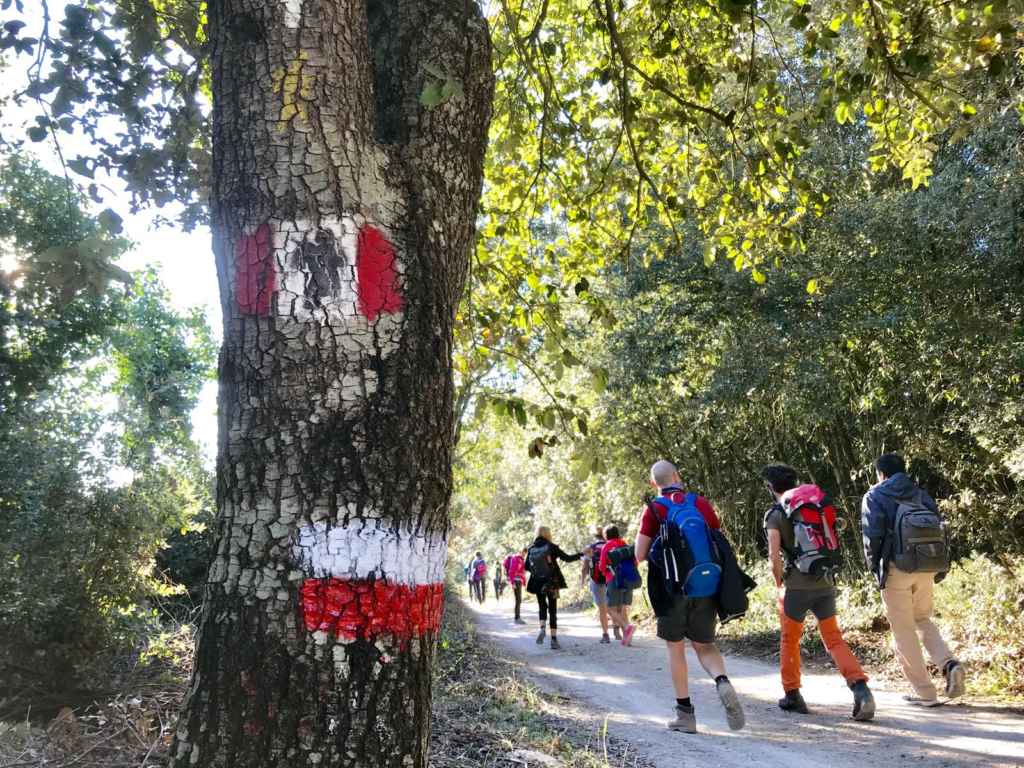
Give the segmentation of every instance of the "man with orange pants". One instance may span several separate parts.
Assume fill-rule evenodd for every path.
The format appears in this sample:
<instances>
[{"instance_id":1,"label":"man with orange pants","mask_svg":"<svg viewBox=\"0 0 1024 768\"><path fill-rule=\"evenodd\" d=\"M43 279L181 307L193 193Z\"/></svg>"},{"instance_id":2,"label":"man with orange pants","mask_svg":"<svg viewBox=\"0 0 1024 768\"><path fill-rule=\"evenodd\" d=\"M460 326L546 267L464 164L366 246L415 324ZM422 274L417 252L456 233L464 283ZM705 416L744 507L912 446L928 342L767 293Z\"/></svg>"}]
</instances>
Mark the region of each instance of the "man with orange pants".
<instances>
[{"instance_id":1,"label":"man with orange pants","mask_svg":"<svg viewBox=\"0 0 1024 768\"><path fill-rule=\"evenodd\" d=\"M833 528L835 512L819 488L809 485L799 487L795 470L787 465L775 464L763 468L762 476L775 502L765 515L764 524L768 540L770 565L778 588L781 628L780 661L782 683L785 695L778 703L782 710L808 714L808 709L800 691L800 642L807 613L814 613L823 642L854 695L853 719L864 721L872 719L876 704L867 683L868 677L844 640L836 618L836 593L832 573L828 568L809 573L797 566L797 560L815 557L819 550L827 557L829 548L837 550L838 543ZM794 508L792 500L797 491L811 506L818 526L798 524L799 532L787 511ZM809 519L801 510L801 520ZM831 537L832 545L825 543Z\"/></svg>"}]
</instances>

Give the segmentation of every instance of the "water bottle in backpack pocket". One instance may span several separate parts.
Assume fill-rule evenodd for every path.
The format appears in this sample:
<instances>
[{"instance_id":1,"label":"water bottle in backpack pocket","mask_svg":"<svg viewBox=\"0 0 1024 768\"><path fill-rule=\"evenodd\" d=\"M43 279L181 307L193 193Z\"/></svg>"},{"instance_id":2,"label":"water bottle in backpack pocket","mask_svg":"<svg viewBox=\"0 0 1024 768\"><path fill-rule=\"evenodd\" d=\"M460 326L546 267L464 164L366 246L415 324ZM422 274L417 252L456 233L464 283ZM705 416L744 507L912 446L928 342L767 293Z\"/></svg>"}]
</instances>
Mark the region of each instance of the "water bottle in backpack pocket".
<instances>
[{"instance_id":1,"label":"water bottle in backpack pocket","mask_svg":"<svg viewBox=\"0 0 1024 768\"><path fill-rule=\"evenodd\" d=\"M893 532L895 536L891 562L900 570L909 573L921 572L934 573L947 571L950 564L947 536L941 517L934 511L925 506L920 491L914 497L897 500L897 504Z\"/></svg>"},{"instance_id":2,"label":"water bottle in backpack pocket","mask_svg":"<svg viewBox=\"0 0 1024 768\"><path fill-rule=\"evenodd\" d=\"M834 576L842 562L839 541L836 531L836 509L827 501L824 491L814 484L805 484L786 492L781 499L783 511L793 530L794 538L793 551L787 552L788 566L804 574L820 577Z\"/></svg>"},{"instance_id":3,"label":"water bottle in backpack pocket","mask_svg":"<svg viewBox=\"0 0 1024 768\"><path fill-rule=\"evenodd\" d=\"M721 568L707 523L696 506L696 493L687 493L683 501L678 503L668 496L661 496L656 500L667 509L666 517L661 526L661 531L651 552L656 554L655 566L662 569L667 589L674 593L681 593L688 597L710 597L718 594L721 578Z\"/></svg>"}]
</instances>

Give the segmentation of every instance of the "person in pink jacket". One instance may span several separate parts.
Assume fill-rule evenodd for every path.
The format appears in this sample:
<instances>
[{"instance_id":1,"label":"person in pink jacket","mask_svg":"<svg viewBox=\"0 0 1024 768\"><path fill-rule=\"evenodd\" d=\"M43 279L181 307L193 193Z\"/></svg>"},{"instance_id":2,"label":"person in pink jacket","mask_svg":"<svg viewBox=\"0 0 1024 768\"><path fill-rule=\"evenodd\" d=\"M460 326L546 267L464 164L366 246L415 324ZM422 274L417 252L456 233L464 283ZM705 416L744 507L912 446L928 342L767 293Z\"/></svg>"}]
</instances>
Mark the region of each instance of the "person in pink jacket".
<instances>
[{"instance_id":1,"label":"person in pink jacket","mask_svg":"<svg viewBox=\"0 0 1024 768\"><path fill-rule=\"evenodd\" d=\"M510 554L503 560L503 566L509 583L512 587L514 596L514 622L518 624L526 624L521 617L522 591L526 579L525 574L525 560L526 550L524 550Z\"/></svg>"}]
</instances>

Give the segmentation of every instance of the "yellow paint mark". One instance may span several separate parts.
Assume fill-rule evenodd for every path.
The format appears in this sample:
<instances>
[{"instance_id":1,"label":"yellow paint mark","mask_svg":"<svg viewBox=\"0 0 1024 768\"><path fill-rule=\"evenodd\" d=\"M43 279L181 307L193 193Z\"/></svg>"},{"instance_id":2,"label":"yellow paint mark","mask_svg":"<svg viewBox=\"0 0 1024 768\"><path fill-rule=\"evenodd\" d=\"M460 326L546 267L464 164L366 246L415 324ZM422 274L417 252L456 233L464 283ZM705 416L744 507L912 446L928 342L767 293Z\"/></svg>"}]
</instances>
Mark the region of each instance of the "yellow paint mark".
<instances>
[{"instance_id":1,"label":"yellow paint mark","mask_svg":"<svg viewBox=\"0 0 1024 768\"><path fill-rule=\"evenodd\" d=\"M304 121L308 120L307 103L312 100L316 77L314 73L306 71L307 53L303 51L285 68L279 68L272 73L274 92L280 96L282 104L276 130L283 132L287 129L287 123L297 116Z\"/></svg>"}]
</instances>

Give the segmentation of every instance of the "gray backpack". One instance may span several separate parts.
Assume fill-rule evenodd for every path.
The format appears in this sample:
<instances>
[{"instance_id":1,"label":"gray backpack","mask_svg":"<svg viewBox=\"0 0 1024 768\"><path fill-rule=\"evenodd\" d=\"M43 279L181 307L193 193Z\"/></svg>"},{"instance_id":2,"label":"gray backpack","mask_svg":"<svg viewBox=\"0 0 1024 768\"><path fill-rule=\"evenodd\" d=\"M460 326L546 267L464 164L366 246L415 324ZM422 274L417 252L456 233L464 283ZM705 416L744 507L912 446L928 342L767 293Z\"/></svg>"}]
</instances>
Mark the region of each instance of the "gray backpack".
<instances>
[{"instance_id":1,"label":"gray backpack","mask_svg":"<svg viewBox=\"0 0 1024 768\"><path fill-rule=\"evenodd\" d=\"M947 571L950 564L947 535L941 517L923 504L922 493L918 490L914 496L897 500L891 555L891 561L899 570L909 573L923 572L934 573Z\"/></svg>"}]
</instances>

